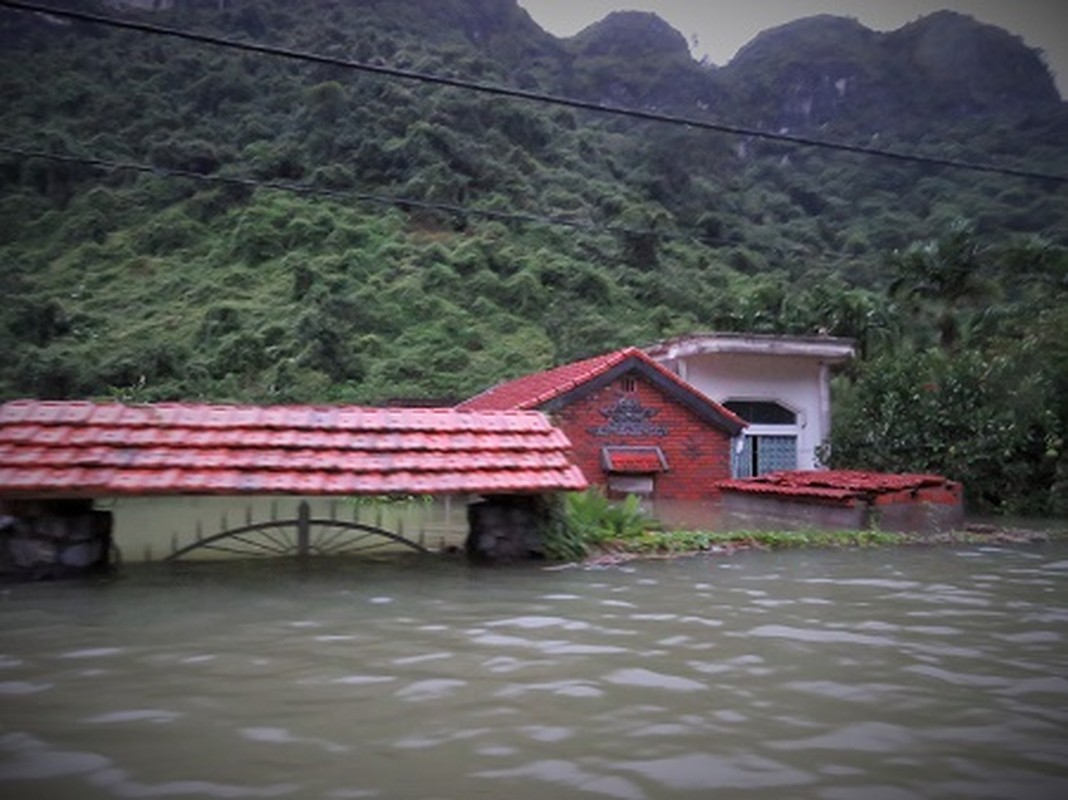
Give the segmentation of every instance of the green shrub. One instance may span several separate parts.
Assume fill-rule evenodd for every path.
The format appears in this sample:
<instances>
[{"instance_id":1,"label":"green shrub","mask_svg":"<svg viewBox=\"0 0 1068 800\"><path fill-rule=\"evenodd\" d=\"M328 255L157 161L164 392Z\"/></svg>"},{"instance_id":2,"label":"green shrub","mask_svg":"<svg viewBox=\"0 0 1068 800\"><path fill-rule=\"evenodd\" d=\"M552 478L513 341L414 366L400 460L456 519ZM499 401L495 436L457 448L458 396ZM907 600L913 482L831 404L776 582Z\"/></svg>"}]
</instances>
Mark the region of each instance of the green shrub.
<instances>
[{"instance_id":1,"label":"green shrub","mask_svg":"<svg viewBox=\"0 0 1068 800\"><path fill-rule=\"evenodd\" d=\"M587 543L598 544L622 540L631 540L641 536L656 526L657 522L644 511L639 496L631 494L620 502L610 500L599 488L592 488L583 492L567 494L566 513L571 528Z\"/></svg>"}]
</instances>

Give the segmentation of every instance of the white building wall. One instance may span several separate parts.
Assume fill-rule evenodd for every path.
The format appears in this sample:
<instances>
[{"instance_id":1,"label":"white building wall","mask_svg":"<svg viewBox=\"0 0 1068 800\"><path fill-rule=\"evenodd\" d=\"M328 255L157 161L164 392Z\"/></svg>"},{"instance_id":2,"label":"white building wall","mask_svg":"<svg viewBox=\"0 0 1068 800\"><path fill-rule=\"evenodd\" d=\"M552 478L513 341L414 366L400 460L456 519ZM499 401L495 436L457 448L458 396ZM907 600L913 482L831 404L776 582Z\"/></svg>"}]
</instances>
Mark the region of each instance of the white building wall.
<instances>
[{"instance_id":1,"label":"white building wall","mask_svg":"<svg viewBox=\"0 0 1068 800\"><path fill-rule=\"evenodd\" d=\"M789 356L725 353L705 353L662 362L709 397L721 403L733 400L759 400L776 402L797 413L798 469L815 469L819 467L816 450L829 433L829 372L824 362L817 358ZM780 427L766 429L762 426L752 425L745 431L747 435L788 432Z\"/></svg>"}]
</instances>

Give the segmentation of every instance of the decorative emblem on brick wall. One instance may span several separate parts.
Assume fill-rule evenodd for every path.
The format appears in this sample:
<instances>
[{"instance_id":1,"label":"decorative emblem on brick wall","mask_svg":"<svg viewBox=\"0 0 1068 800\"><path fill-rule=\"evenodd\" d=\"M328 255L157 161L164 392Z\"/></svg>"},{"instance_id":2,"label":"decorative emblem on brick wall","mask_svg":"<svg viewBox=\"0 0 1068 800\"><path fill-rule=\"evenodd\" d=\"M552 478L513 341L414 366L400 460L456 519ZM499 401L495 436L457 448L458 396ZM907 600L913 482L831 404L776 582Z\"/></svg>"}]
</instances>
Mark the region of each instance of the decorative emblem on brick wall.
<instances>
[{"instance_id":1,"label":"decorative emblem on brick wall","mask_svg":"<svg viewBox=\"0 0 1068 800\"><path fill-rule=\"evenodd\" d=\"M600 413L606 418L605 424L588 429L591 434L599 436L665 436L668 432L666 426L651 423L651 418L658 414L660 410L642 406L637 398L629 395L623 395L613 405L600 409Z\"/></svg>"}]
</instances>

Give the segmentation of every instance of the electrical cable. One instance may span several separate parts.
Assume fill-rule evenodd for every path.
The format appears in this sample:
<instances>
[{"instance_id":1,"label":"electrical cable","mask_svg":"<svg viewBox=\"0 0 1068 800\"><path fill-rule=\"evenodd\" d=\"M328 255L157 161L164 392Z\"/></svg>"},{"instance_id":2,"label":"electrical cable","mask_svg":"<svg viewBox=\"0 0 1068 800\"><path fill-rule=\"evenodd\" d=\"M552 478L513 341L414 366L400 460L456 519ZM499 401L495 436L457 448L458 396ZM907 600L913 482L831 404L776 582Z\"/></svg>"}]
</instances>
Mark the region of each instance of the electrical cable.
<instances>
[{"instance_id":1,"label":"electrical cable","mask_svg":"<svg viewBox=\"0 0 1068 800\"><path fill-rule=\"evenodd\" d=\"M719 241L704 237L699 238L673 232L605 225L562 217L499 211L400 196L389 196L282 181L269 181L251 178L203 173L189 170L136 163L114 161L94 157L52 153L15 147L0 143L0 152L26 159L44 159L117 171L129 171L166 177L181 178L253 189L270 189L305 195L315 195L392 206L408 210L413 209L432 210L449 214L456 218L479 217L501 222L532 223L566 227L594 233L622 234L632 236L655 236L666 239L681 239L708 245Z\"/></svg>"},{"instance_id":2,"label":"electrical cable","mask_svg":"<svg viewBox=\"0 0 1068 800\"><path fill-rule=\"evenodd\" d=\"M18 0L0 0L0 6L33 13L50 15L139 32L178 38L198 43L350 69L397 78L445 86L497 96L524 100L625 117L801 146L820 148L910 163L1010 176L1061 184L1068 183L1068 176L960 160L926 156L770 131L575 99L492 84L486 84L362 62L293 49L243 41L131 20L123 20L87 12L43 6Z\"/></svg>"}]
</instances>

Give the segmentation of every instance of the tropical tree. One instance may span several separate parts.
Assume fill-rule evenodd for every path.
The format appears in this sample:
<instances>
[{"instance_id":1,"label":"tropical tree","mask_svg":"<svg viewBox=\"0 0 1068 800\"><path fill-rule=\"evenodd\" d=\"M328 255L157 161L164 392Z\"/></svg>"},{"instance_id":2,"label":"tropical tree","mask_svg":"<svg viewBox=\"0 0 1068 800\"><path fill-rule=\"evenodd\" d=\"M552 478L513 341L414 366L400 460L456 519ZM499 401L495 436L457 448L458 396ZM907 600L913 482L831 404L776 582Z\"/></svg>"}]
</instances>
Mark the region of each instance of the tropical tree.
<instances>
[{"instance_id":1,"label":"tropical tree","mask_svg":"<svg viewBox=\"0 0 1068 800\"><path fill-rule=\"evenodd\" d=\"M986 276L986 249L981 245L971 222L959 218L952 223L948 231L940 238L914 243L902 252L895 252L889 261L896 274L889 288L890 295L903 301L908 312L925 329L932 321L937 334L937 343L943 350L951 351L957 348L970 320L968 314L993 295L993 286Z\"/></svg>"},{"instance_id":2,"label":"tropical tree","mask_svg":"<svg viewBox=\"0 0 1068 800\"><path fill-rule=\"evenodd\" d=\"M839 380L835 387L836 409L826 463L837 468L855 468L891 472L932 472L963 482L970 507L980 510L1048 513L1055 503L1064 449L1062 422L1052 410L1057 387L1050 372L1035 368L1034 353L1023 347L997 356L986 356L974 350L949 354L939 348L883 354L861 365L853 381Z\"/></svg>"}]
</instances>

